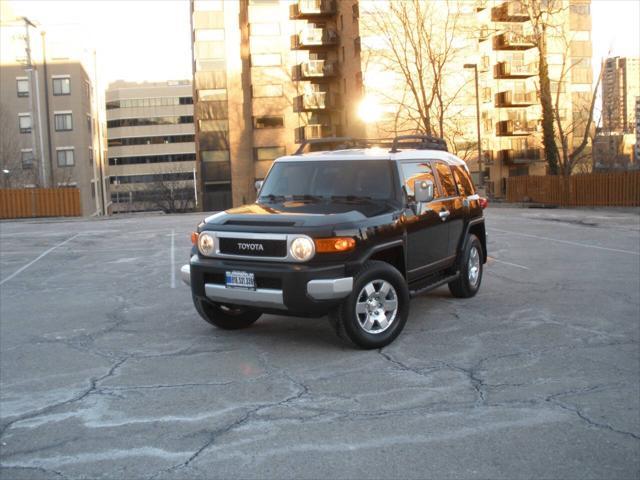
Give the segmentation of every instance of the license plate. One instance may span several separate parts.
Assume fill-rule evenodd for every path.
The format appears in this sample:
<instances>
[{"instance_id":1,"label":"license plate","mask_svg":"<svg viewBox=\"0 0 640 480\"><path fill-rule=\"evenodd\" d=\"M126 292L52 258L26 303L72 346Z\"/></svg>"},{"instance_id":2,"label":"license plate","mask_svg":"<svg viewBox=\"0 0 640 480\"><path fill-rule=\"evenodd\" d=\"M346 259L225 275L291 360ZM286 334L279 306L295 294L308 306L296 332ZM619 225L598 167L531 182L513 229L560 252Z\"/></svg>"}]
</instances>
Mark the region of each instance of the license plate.
<instances>
[{"instance_id":1,"label":"license plate","mask_svg":"<svg viewBox=\"0 0 640 480\"><path fill-rule=\"evenodd\" d=\"M225 276L226 288L234 288L255 289L255 275L256 274L242 271L226 271Z\"/></svg>"}]
</instances>

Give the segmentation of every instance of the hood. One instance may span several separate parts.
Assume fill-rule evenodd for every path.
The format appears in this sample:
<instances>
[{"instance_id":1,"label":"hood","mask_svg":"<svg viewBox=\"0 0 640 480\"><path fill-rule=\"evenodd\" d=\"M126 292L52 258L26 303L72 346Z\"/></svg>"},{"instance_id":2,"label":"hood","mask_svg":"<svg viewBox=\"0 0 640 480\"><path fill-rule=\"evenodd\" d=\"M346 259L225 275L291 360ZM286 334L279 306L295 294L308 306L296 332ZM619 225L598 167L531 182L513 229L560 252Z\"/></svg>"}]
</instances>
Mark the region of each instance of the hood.
<instances>
[{"instance_id":1,"label":"hood","mask_svg":"<svg viewBox=\"0 0 640 480\"><path fill-rule=\"evenodd\" d=\"M255 203L227 210L213 215L204 220L208 225L234 225L274 227L302 227L333 226L346 223L358 223L372 217L391 213L395 210L393 206L383 202L309 202L288 201L280 203Z\"/></svg>"}]
</instances>

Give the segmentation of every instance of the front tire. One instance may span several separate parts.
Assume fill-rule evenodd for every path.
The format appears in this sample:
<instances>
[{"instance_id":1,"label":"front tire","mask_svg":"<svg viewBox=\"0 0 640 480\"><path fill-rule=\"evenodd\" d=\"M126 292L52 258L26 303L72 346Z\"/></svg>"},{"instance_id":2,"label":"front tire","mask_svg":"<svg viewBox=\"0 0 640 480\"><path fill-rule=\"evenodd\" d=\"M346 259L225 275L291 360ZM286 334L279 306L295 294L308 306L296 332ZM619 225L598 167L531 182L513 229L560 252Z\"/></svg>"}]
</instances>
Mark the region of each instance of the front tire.
<instances>
[{"instance_id":1,"label":"front tire","mask_svg":"<svg viewBox=\"0 0 640 480\"><path fill-rule=\"evenodd\" d=\"M399 271L388 263L377 261L368 261L355 277L353 291L345 300L330 316L330 320L338 336L363 349L370 349L381 348L391 343L401 332L405 326L409 311L409 292L405 279Z\"/></svg>"},{"instance_id":2,"label":"front tire","mask_svg":"<svg viewBox=\"0 0 640 480\"><path fill-rule=\"evenodd\" d=\"M197 311L206 322L221 329L232 330L247 328L258 320L262 313L255 310L232 306L225 305L214 303L199 297L193 296L194 305Z\"/></svg>"},{"instance_id":3,"label":"front tire","mask_svg":"<svg viewBox=\"0 0 640 480\"><path fill-rule=\"evenodd\" d=\"M469 298L474 296L479 289L481 283L483 271L483 255L482 246L478 238L474 235L470 234L467 240L465 248L462 254L460 266L460 276L454 281L448 284L450 292L454 297L461 298Z\"/></svg>"}]
</instances>

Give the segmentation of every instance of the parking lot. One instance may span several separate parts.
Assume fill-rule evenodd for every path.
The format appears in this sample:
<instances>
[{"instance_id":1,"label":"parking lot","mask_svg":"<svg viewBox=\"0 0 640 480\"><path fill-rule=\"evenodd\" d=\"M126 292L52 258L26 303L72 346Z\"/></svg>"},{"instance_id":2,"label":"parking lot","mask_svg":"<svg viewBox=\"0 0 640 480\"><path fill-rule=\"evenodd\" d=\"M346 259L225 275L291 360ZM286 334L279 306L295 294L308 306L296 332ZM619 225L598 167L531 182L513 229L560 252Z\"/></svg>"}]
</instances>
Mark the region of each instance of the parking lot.
<instances>
[{"instance_id":1,"label":"parking lot","mask_svg":"<svg viewBox=\"0 0 640 480\"><path fill-rule=\"evenodd\" d=\"M8 222L0 224L0 352L1 478L426 478L637 478L640 474L640 217L637 210L543 210L490 207L487 212L490 258L479 294L473 299L455 300L444 287L414 299L406 329L392 345L380 351L357 351L338 341L325 319L302 319L265 315L249 330L220 332L201 320L193 308L188 288L179 281L179 267L188 260L189 235L202 215L150 215L102 220L67 220Z\"/></svg>"}]
</instances>

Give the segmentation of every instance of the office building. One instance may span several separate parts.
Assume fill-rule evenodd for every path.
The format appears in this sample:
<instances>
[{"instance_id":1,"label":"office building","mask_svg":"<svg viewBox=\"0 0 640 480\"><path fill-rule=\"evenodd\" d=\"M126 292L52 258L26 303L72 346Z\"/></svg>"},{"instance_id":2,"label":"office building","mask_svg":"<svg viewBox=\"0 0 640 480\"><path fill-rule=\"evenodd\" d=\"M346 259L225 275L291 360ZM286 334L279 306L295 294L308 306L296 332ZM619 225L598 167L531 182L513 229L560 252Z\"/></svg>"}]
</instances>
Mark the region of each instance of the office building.
<instances>
[{"instance_id":1,"label":"office building","mask_svg":"<svg viewBox=\"0 0 640 480\"><path fill-rule=\"evenodd\" d=\"M633 133L635 120L635 98L640 95L640 58L633 58L613 57L605 60L603 65L602 88L602 128L603 132L628 133Z\"/></svg>"},{"instance_id":2,"label":"office building","mask_svg":"<svg viewBox=\"0 0 640 480\"><path fill-rule=\"evenodd\" d=\"M411 118L411 102L406 80L378 60L390 57L382 32L369 22L385 3L377 0L243 0L239 1L191 0L196 149L204 210L214 210L254 200L254 180L263 178L275 157L295 152L302 141L333 136L377 137L416 132L420 123ZM484 177L489 195L504 196L504 179L510 176L546 173L541 144L541 110L537 93L537 50L530 40L531 23L520 2L487 1L448 2L456 12L459 31L453 41L457 54L447 63L443 92L460 92L447 111L444 135L452 151L467 160L477 179ZM563 39L548 37L550 73L554 92L560 89L559 108L563 121L579 124L592 91L590 0L564 0L555 22L568 34ZM479 80L482 158L477 154L476 99L472 70L463 68L475 63ZM444 2L428 2L429 15L446 15ZM563 59L572 67L562 75ZM580 135L579 128L569 141L574 142ZM562 42L570 37L569 47Z\"/></svg>"},{"instance_id":3,"label":"office building","mask_svg":"<svg viewBox=\"0 0 640 480\"><path fill-rule=\"evenodd\" d=\"M189 80L176 81L135 83L119 81L110 84L106 93L106 106L108 141L108 171L113 212L118 213L151 210L161 210L169 212L180 212L194 209L196 205L195 184L195 155L192 86Z\"/></svg>"},{"instance_id":4,"label":"office building","mask_svg":"<svg viewBox=\"0 0 640 480\"><path fill-rule=\"evenodd\" d=\"M35 21L24 18L9 18L3 10L3 21L1 29L0 88L0 140L2 144L0 159L2 166L2 186L8 188L27 188L32 187L63 188L74 187L79 189L82 215L99 215L109 212L105 196L108 188L102 167L106 146L103 141L103 120L100 95L96 87L95 66L95 54L59 40L53 31L45 34Z\"/></svg>"}]
</instances>

